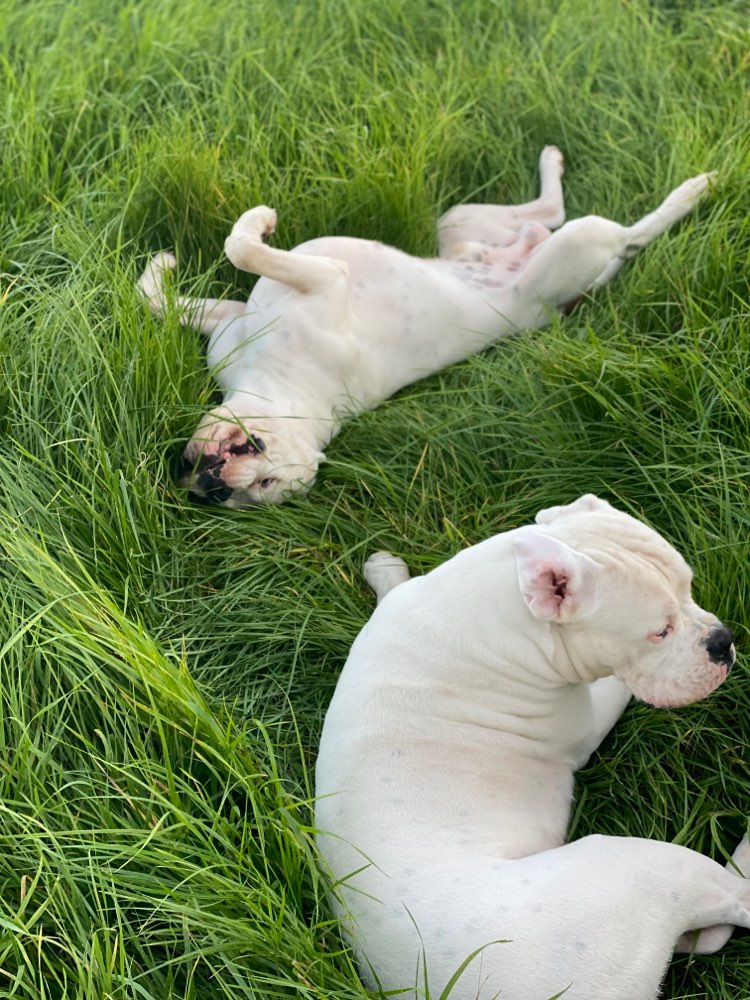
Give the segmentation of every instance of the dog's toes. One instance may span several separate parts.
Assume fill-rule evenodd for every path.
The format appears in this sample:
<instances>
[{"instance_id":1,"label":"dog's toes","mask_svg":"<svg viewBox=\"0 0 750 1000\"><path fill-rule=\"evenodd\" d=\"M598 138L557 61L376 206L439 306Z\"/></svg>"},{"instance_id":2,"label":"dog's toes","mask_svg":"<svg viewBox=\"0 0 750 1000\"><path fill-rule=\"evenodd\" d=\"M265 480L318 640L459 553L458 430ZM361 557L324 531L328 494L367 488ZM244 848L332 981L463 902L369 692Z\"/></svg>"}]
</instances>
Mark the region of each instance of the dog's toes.
<instances>
[{"instance_id":1,"label":"dog's toes","mask_svg":"<svg viewBox=\"0 0 750 1000\"><path fill-rule=\"evenodd\" d=\"M274 209L264 205L259 205L243 213L233 226L232 233L244 233L250 235L264 237L272 234L275 230L277 222L277 214Z\"/></svg>"},{"instance_id":2,"label":"dog's toes","mask_svg":"<svg viewBox=\"0 0 750 1000\"><path fill-rule=\"evenodd\" d=\"M263 235L266 236L270 235L275 231L277 223L277 214L275 210L264 206L265 216L265 224L263 230Z\"/></svg>"},{"instance_id":3,"label":"dog's toes","mask_svg":"<svg viewBox=\"0 0 750 1000\"><path fill-rule=\"evenodd\" d=\"M714 184L718 176L718 172L712 171L698 175L687 180L680 185L674 192L675 199L691 205L695 203L698 199L710 185Z\"/></svg>"},{"instance_id":4,"label":"dog's toes","mask_svg":"<svg viewBox=\"0 0 750 1000\"><path fill-rule=\"evenodd\" d=\"M245 215L251 215L252 219L252 225L257 227L263 237L269 236L275 231L277 223L277 214L274 209L264 205L257 206Z\"/></svg>"},{"instance_id":5,"label":"dog's toes","mask_svg":"<svg viewBox=\"0 0 750 1000\"><path fill-rule=\"evenodd\" d=\"M688 181L686 183L693 187L698 192L702 192L708 187L715 182L718 176L718 171L711 171L696 176Z\"/></svg>"},{"instance_id":6,"label":"dog's toes","mask_svg":"<svg viewBox=\"0 0 750 1000\"><path fill-rule=\"evenodd\" d=\"M163 279L162 275L165 270L173 270L176 266L176 258L170 252L160 252L151 258L136 286L147 300L150 307L156 314L160 314L163 304Z\"/></svg>"},{"instance_id":7,"label":"dog's toes","mask_svg":"<svg viewBox=\"0 0 750 1000\"><path fill-rule=\"evenodd\" d=\"M164 251L156 254L151 260L150 265L154 270L162 270L166 269L170 270L174 270L177 265L176 257L172 253Z\"/></svg>"},{"instance_id":8,"label":"dog's toes","mask_svg":"<svg viewBox=\"0 0 750 1000\"><path fill-rule=\"evenodd\" d=\"M554 145L546 145L542 150L540 156L540 172L543 172L546 168L558 170L561 177L564 171L564 157L560 149Z\"/></svg>"},{"instance_id":9,"label":"dog's toes","mask_svg":"<svg viewBox=\"0 0 750 1000\"><path fill-rule=\"evenodd\" d=\"M385 551L379 551L370 556L365 563L363 569L364 576L369 586L375 593L379 602L391 590L399 584L406 581L411 577L408 568L402 559Z\"/></svg>"}]
</instances>

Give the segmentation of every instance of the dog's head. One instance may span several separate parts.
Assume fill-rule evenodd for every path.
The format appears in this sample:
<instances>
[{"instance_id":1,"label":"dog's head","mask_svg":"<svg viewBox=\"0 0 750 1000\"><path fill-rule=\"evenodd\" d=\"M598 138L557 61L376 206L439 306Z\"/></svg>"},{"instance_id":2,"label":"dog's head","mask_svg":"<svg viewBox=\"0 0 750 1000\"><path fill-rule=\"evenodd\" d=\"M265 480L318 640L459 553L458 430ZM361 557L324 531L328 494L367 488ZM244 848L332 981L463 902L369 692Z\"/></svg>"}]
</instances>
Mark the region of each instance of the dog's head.
<instances>
[{"instance_id":1,"label":"dog's head","mask_svg":"<svg viewBox=\"0 0 750 1000\"><path fill-rule=\"evenodd\" d=\"M678 707L705 697L724 681L736 657L731 632L712 614L697 606L691 595L692 571L679 553L654 530L589 493L570 505L545 510L536 515L537 526L518 531L516 558L520 588L527 607L536 618L557 624L570 660L584 680L609 672L620 678L636 697L656 707Z\"/></svg>"},{"instance_id":2,"label":"dog's head","mask_svg":"<svg viewBox=\"0 0 750 1000\"><path fill-rule=\"evenodd\" d=\"M242 418L225 405L212 410L202 418L183 455L179 484L187 488L199 499L231 508L240 508L269 503L281 503L294 493L309 488L313 482L320 462L325 457L312 443L299 422L291 418L267 417Z\"/></svg>"}]
</instances>

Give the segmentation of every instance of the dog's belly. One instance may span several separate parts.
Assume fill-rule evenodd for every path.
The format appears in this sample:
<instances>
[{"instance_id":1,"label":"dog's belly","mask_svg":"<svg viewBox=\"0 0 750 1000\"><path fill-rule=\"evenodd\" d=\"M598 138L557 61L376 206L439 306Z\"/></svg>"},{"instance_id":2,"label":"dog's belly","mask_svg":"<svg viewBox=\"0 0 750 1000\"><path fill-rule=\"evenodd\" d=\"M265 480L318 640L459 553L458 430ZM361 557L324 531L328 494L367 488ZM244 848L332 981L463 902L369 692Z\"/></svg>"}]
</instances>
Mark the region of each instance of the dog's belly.
<instances>
[{"instance_id":1,"label":"dog's belly","mask_svg":"<svg viewBox=\"0 0 750 1000\"><path fill-rule=\"evenodd\" d=\"M370 241L346 238L323 238L303 245L294 252L320 254L344 260L349 268L350 323L360 351L359 367L364 379L358 388L363 406L371 406L409 384L482 350L499 337L518 330L515 320L519 305L514 288L493 275L491 265L418 258L389 246Z\"/></svg>"}]
</instances>

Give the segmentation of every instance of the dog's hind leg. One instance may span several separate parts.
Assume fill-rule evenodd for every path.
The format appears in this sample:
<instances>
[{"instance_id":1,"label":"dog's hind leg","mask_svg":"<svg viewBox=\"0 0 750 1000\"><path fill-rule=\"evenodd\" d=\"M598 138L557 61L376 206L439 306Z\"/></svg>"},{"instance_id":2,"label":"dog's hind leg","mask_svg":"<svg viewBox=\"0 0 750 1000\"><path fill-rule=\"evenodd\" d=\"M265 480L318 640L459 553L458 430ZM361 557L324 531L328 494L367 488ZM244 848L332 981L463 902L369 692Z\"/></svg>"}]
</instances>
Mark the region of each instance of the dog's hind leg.
<instances>
[{"instance_id":1,"label":"dog's hind leg","mask_svg":"<svg viewBox=\"0 0 750 1000\"><path fill-rule=\"evenodd\" d=\"M534 248L512 288L515 298L506 311L509 318L520 328L532 329L548 322L550 311L563 308L593 288L610 280L617 272L623 263L681 218L691 209L712 178L713 174L703 174L685 182L672 192L656 210L629 227L598 216L588 216L571 221Z\"/></svg>"},{"instance_id":2,"label":"dog's hind leg","mask_svg":"<svg viewBox=\"0 0 750 1000\"><path fill-rule=\"evenodd\" d=\"M675 952L685 952L699 954L711 954L721 949L728 941L734 930L734 924L720 924L697 931L690 931L682 935L678 940L675 946ZM734 853L731 860L727 865L727 869L746 878L750 878L750 843L746 835L740 843Z\"/></svg>"},{"instance_id":3,"label":"dog's hind leg","mask_svg":"<svg viewBox=\"0 0 750 1000\"><path fill-rule=\"evenodd\" d=\"M218 324L243 315L246 310L246 304L237 301L176 296L174 302L179 313L180 322L200 330L207 334L213 333ZM146 299L151 310L155 315L162 317L166 314L167 302L164 286L164 272L175 268L176 262L172 254L163 252L156 255L151 259L138 282L137 287Z\"/></svg>"},{"instance_id":4,"label":"dog's hind leg","mask_svg":"<svg viewBox=\"0 0 750 1000\"><path fill-rule=\"evenodd\" d=\"M530 202L519 205L469 204L454 206L439 219L438 227L439 256L448 260L470 256L474 247L483 249L506 246L515 241L517 235L523 226L533 222L540 223L549 230L558 228L565 221L565 213L561 178L563 173L563 155L556 146L545 146L539 157L540 197Z\"/></svg>"},{"instance_id":5,"label":"dog's hind leg","mask_svg":"<svg viewBox=\"0 0 750 1000\"><path fill-rule=\"evenodd\" d=\"M645 216L632 226L626 228L627 241L621 255L613 258L595 280L592 287L599 287L612 279L626 260L634 256L641 250L683 217L691 210L708 185L716 176L716 172L710 172L688 179L671 192L658 208Z\"/></svg>"},{"instance_id":6,"label":"dog's hind leg","mask_svg":"<svg viewBox=\"0 0 750 1000\"><path fill-rule=\"evenodd\" d=\"M385 551L379 551L370 556L364 564L363 571L366 581L376 595L378 604L392 589L411 578L408 568L403 560Z\"/></svg>"},{"instance_id":7,"label":"dog's hind leg","mask_svg":"<svg viewBox=\"0 0 750 1000\"><path fill-rule=\"evenodd\" d=\"M225 242L225 253L233 265L240 270L259 275L281 282L304 294L314 294L331 290L339 283L348 281L348 265L342 260L317 255L286 251L269 247L262 241L275 230L276 222L276 211L266 206L256 206L243 214L237 221Z\"/></svg>"}]
</instances>

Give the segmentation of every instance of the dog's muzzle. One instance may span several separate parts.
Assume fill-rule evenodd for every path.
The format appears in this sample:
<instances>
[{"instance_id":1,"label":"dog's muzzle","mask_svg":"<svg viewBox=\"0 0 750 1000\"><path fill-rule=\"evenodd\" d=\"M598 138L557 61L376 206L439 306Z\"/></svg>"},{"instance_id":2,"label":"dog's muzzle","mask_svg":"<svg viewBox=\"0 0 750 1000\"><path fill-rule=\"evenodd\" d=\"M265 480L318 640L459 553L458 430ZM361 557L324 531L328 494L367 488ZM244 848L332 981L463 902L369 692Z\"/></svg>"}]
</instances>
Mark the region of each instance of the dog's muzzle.
<instances>
[{"instance_id":1,"label":"dog's muzzle","mask_svg":"<svg viewBox=\"0 0 750 1000\"><path fill-rule=\"evenodd\" d=\"M734 637L732 631L725 626L720 624L713 629L703 643L712 662L726 666L728 672L734 663L735 659L735 648L733 643Z\"/></svg>"},{"instance_id":2,"label":"dog's muzzle","mask_svg":"<svg viewBox=\"0 0 750 1000\"><path fill-rule=\"evenodd\" d=\"M177 473L177 477L179 485L195 487L188 493L193 502L223 504L234 494L234 489L226 484L222 478L222 471L227 461L238 456L256 456L266 452L266 445L262 438L250 433L242 443L228 445L221 455L217 454L211 455L202 454L197 462L192 462L182 455Z\"/></svg>"},{"instance_id":3,"label":"dog's muzzle","mask_svg":"<svg viewBox=\"0 0 750 1000\"><path fill-rule=\"evenodd\" d=\"M190 490L189 495L191 500L204 503L223 503L231 497L233 490L221 478L221 474L225 461L217 456L210 457L202 455L197 464L191 463L183 457L178 471L178 478L180 482L186 483L194 476L194 486L198 489Z\"/></svg>"}]
</instances>

